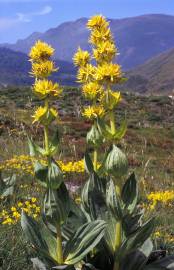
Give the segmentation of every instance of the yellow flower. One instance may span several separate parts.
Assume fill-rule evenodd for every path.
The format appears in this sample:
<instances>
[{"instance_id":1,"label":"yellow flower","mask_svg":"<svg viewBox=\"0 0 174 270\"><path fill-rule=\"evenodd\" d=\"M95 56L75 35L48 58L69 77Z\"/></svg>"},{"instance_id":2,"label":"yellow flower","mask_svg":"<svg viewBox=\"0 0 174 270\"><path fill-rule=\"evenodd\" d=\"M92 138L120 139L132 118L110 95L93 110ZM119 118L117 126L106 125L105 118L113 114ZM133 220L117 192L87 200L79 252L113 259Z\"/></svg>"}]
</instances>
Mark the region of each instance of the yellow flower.
<instances>
[{"instance_id":1,"label":"yellow flower","mask_svg":"<svg viewBox=\"0 0 174 270\"><path fill-rule=\"evenodd\" d=\"M115 57L117 50L116 52L116 48L113 42L107 41L105 42L100 43L97 47L97 49L93 49L93 55L97 62L109 62Z\"/></svg>"},{"instance_id":2,"label":"yellow flower","mask_svg":"<svg viewBox=\"0 0 174 270\"><path fill-rule=\"evenodd\" d=\"M89 40L90 43L96 46L99 46L100 44L100 43L108 41L111 42L113 42L113 39L112 34L110 28L106 29L108 28L104 29L106 28L103 28L99 30L95 29L93 32L92 30Z\"/></svg>"},{"instance_id":3,"label":"yellow flower","mask_svg":"<svg viewBox=\"0 0 174 270\"><path fill-rule=\"evenodd\" d=\"M37 78L44 78L50 76L52 72L54 72L58 70L58 69L54 67L54 62L52 61L45 61L40 63L35 62L37 63L32 63L32 70L31 74Z\"/></svg>"},{"instance_id":4,"label":"yellow flower","mask_svg":"<svg viewBox=\"0 0 174 270\"><path fill-rule=\"evenodd\" d=\"M121 79L121 75L122 75L120 66L118 64L108 63L104 63L96 69L96 81L97 79L100 83L102 81L104 83L119 83Z\"/></svg>"},{"instance_id":5,"label":"yellow flower","mask_svg":"<svg viewBox=\"0 0 174 270\"><path fill-rule=\"evenodd\" d=\"M49 109L45 107L39 107L35 112L33 116L32 116L34 119L33 123L35 122L39 122L44 125L47 125L57 118L58 114L56 110L52 108Z\"/></svg>"},{"instance_id":6,"label":"yellow flower","mask_svg":"<svg viewBox=\"0 0 174 270\"><path fill-rule=\"evenodd\" d=\"M53 55L54 51L54 50L51 46L46 43L39 40L35 43L35 44L31 49L30 54L29 52L29 57L30 57L32 61L36 61L37 62L47 60Z\"/></svg>"},{"instance_id":7,"label":"yellow flower","mask_svg":"<svg viewBox=\"0 0 174 270\"><path fill-rule=\"evenodd\" d=\"M80 49L82 48L79 47L77 52L75 54L73 58L74 64L77 66L86 66L86 64L88 64L90 59L90 55L88 51L84 51Z\"/></svg>"},{"instance_id":8,"label":"yellow flower","mask_svg":"<svg viewBox=\"0 0 174 270\"><path fill-rule=\"evenodd\" d=\"M38 200L34 197L32 197L31 200L32 203L34 203Z\"/></svg>"},{"instance_id":9,"label":"yellow flower","mask_svg":"<svg viewBox=\"0 0 174 270\"><path fill-rule=\"evenodd\" d=\"M33 88L34 93L41 99L43 99L47 97L49 95L51 97L57 97L62 93L62 89L59 85L58 83L54 83L51 81L45 79L43 80L37 80L34 85Z\"/></svg>"},{"instance_id":10,"label":"yellow flower","mask_svg":"<svg viewBox=\"0 0 174 270\"><path fill-rule=\"evenodd\" d=\"M100 94L103 89L97 82L90 82L86 84L82 87L82 91L85 97L91 100L95 99L96 98L98 94Z\"/></svg>"},{"instance_id":11,"label":"yellow flower","mask_svg":"<svg viewBox=\"0 0 174 270\"><path fill-rule=\"evenodd\" d=\"M89 106L86 108L85 108L83 113L81 114L84 116L89 119L93 119L98 117L102 117L104 115L105 111L103 107L99 105L98 106L96 105L94 106Z\"/></svg>"},{"instance_id":12,"label":"yellow flower","mask_svg":"<svg viewBox=\"0 0 174 270\"><path fill-rule=\"evenodd\" d=\"M106 21L105 17L99 14L100 15L96 15L90 18L87 23L87 28L91 29L95 28L108 27L109 23Z\"/></svg>"},{"instance_id":13,"label":"yellow flower","mask_svg":"<svg viewBox=\"0 0 174 270\"><path fill-rule=\"evenodd\" d=\"M106 110L113 110L119 102L121 100L121 96L120 92L115 92L110 90L105 92L104 91L103 95L102 95L100 100L102 104Z\"/></svg>"},{"instance_id":14,"label":"yellow flower","mask_svg":"<svg viewBox=\"0 0 174 270\"><path fill-rule=\"evenodd\" d=\"M80 67L80 70L79 68L77 76L78 82L83 83L85 83L92 79L95 73L95 67L90 64L88 64L84 67Z\"/></svg>"}]
</instances>

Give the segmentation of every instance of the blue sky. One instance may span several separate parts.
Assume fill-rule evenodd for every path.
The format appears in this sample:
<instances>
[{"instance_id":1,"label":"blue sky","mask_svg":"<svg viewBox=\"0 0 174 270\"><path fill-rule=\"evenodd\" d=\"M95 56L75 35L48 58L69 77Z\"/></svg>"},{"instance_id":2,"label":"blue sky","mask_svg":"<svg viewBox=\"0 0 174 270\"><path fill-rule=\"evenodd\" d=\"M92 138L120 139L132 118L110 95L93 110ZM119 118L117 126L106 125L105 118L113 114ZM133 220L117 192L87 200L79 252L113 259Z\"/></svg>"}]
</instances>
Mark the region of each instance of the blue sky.
<instances>
[{"instance_id":1,"label":"blue sky","mask_svg":"<svg viewBox=\"0 0 174 270\"><path fill-rule=\"evenodd\" d=\"M134 16L151 13L160 13L174 15L174 0L0 0L0 44L5 42L14 43L17 39L21 39L26 37L30 34L35 31L43 32L52 27L56 27L62 22L74 20L81 17L89 17L97 13L101 13L107 17L112 18L121 18Z\"/></svg>"}]
</instances>

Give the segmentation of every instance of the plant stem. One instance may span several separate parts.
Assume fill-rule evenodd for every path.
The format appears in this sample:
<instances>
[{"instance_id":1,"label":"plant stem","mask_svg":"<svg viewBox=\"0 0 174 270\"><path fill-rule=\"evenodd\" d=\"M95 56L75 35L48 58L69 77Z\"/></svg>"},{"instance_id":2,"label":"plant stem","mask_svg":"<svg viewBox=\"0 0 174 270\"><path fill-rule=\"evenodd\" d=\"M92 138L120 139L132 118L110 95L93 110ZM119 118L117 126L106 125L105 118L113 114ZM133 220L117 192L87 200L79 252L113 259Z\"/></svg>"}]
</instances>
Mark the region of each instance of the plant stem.
<instances>
[{"instance_id":1,"label":"plant stem","mask_svg":"<svg viewBox=\"0 0 174 270\"><path fill-rule=\"evenodd\" d=\"M46 155L48 156L49 154L49 138L48 127L46 124L44 127L44 132L45 146ZM47 98L45 101L45 106L48 110L49 107L49 104Z\"/></svg>"},{"instance_id":2,"label":"plant stem","mask_svg":"<svg viewBox=\"0 0 174 270\"><path fill-rule=\"evenodd\" d=\"M57 260L58 264L62 265L63 263L63 258L62 243L61 229L60 225L57 225Z\"/></svg>"},{"instance_id":3,"label":"plant stem","mask_svg":"<svg viewBox=\"0 0 174 270\"><path fill-rule=\"evenodd\" d=\"M93 161L94 165L94 169L96 172L97 168L97 162L98 154L97 149L94 149L94 163Z\"/></svg>"},{"instance_id":4,"label":"plant stem","mask_svg":"<svg viewBox=\"0 0 174 270\"><path fill-rule=\"evenodd\" d=\"M115 252L117 252L117 251L121 245L122 241L122 225L120 219L116 224L116 228L115 243ZM115 187L117 195L120 196L121 194L121 189L119 185L115 185L117 186ZM114 266L113 270L119 270L119 262L117 260L114 262Z\"/></svg>"},{"instance_id":5,"label":"plant stem","mask_svg":"<svg viewBox=\"0 0 174 270\"><path fill-rule=\"evenodd\" d=\"M116 131L115 122L114 112L112 111L110 111L110 119L111 133L114 134L115 134Z\"/></svg>"}]
</instances>

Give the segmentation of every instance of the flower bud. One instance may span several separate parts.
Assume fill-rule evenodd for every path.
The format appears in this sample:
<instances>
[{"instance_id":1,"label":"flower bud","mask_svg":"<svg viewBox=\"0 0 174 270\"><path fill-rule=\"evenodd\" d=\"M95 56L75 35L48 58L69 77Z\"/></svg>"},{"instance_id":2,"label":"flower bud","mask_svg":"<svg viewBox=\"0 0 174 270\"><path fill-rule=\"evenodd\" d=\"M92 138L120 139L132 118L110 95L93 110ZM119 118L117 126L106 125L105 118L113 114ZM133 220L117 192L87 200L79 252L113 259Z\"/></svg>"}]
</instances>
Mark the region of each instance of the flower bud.
<instances>
[{"instance_id":1,"label":"flower bud","mask_svg":"<svg viewBox=\"0 0 174 270\"><path fill-rule=\"evenodd\" d=\"M128 161L125 154L120 150L117 146L113 145L111 150L108 154L105 163L105 168L109 174L110 174L118 178L121 177L127 173L128 167Z\"/></svg>"}]
</instances>

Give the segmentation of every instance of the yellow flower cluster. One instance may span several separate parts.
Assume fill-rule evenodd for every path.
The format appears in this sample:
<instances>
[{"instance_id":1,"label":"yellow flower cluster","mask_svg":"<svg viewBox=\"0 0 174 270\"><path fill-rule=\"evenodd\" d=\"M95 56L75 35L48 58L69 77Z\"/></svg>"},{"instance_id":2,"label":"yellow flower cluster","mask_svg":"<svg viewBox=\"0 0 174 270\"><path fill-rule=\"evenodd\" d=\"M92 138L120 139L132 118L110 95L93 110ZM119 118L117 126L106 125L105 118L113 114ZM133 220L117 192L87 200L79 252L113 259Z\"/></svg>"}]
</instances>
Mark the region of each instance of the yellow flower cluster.
<instances>
[{"instance_id":1,"label":"yellow flower cluster","mask_svg":"<svg viewBox=\"0 0 174 270\"><path fill-rule=\"evenodd\" d=\"M11 159L0 162L0 170L10 171L12 170L16 172L17 173L24 173L34 175L34 173L33 162L36 161L36 158L28 156L29 155L22 155L20 156L15 156ZM75 173L80 173L84 172L84 160L64 162L59 160L57 162L59 165L62 171L66 173L77 172ZM44 165L46 165L46 161L44 160L38 160Z\"/></svg>"},{"instance_id":2,"label":"yellow flower cluster","mask_svg":"<svg viewBox=\"0 0 174 270\"><path fill-rule=\"evenodd\" d=\"M82 114L84 116L89 119L94 119L98 117L102 117L104 115L105 111L103 106L97 105L99 106L93 105L95 106L89 106L85 108Z\"/></svg>"},{"instance_id":3,"label":"yellow flower cluster","mask_svg":"<svg viewBox=\"0 0 174 270\"><path fill-rule=\"evenodd\" d=\"M149 194L147 196L148 201L150 201L150 205L148 205L148 207L150 210L154 210L158 203L160 203L165 206L170 206L174 205L174 191L172 190L165 190L167 191L152 192Z\"/></svg>"},{"instance_id":4,"label":"yellow flower cluster","mask_svg":"<svg viewBox=\"0 0 174 270\"><path fill-rule=\"evenodd\" d=\"M83 115L89 119L102 118L108 111L113 110L121 99L120 92L115 92L110 89L113 84L121 82L122 78L122 73L121 69L119 65L112 62L117 54L117 49L115 45L109 25L105 18L101 15L97 15L88 20L87 27L90 29L91 33L89 41L93 46L92 55L90 56L89 52L83 50L79 48L74 56L73 60L75 65L79 67L77 76L78 82L83 84L82 89L82 93L84 94L85 98L89 99L92 103L89 107L84 110ZM96 63L95 65L91 64L90 61L91 59L95 59Z\"/></svg>"},{"instance_id":5,"label":"yellow flower cluster","mask_svg":"<svg viewBox=\"0 0 174 270\"><path fill-rule=\"evenodd\" d=\"M43 99L47 97L47 96L52 97L59 97L62 92L62 88L57 84L59 83L53 83L52 81L43 79L45 80L37 80L34 85L33 88L33 90L36 96L37 96L41 99Z\"/></svg>"},{"instance_id":6,"label":"yellow flower cluster","mask_svg":"<svg viewBox=\"0 0 174 270\"><path fill-rule=\"evenodd\" d=\"M2 210L0 213L0 223L4 225L9 225L16 224L20 219L22 210L26 212L29 216L31 216L36 219L40 214L40 206L39 206L36 198L34 197L31 198L31 199L24 201L26 202L18 201L16 205L11 207L10 210Z\"/></svg>"},{"instance_id":7,"label":"yellow flower cluster","mask_svg":"<svg viewBox=\"0 0 174 270\"><path fill-rule=\"evenodd\" d=\"M174 234L168 233L169 232L164 232L164 230L160 231L162 230L159 230L155 232L154 233L152 236L153 238L159 240L157 239L162 239L162 240L166 242L164 243L174 243Z\"/></svg>"},{"instance_id":8,"label":"yellow flower cluster","mask_svg":"<svg viewBox=\"0 0 174 270\"><path fill-rule=\"evenodd\" d=\"M58 113L53 108L49 108L48 100L51 98L59 97L62 92L62 88L57 83L53 83L53 82L47 79L47 77L51 75L51 73L56 71L59 69L55 68L54 63L50 58L53 54L54 53L54 49L46 43L39 40L36 43L31 49L30 53L29 54L30 60L32 64L32 70L31 74L36 78L35 83L33 86L33 91L37 97L41 100L45 100L45 106L43 107L39 107L35 112L33 116L34 120L33 122L38 122L44 125L48 125L57 117Z\"/></svg>"},{"instance_id":9,"label":"yellow flower cluster","mask_svg":"<svg viewBox=\"0 0 174 270\"><path fill-rule=\"evenodd\" d=\"M51 122L57 118L58 114L58 112L53 108L41 107L41 106L37 108L32 117L34 118L33 123L37 122L41 122L39 123L47 125Z\"/></svg>"}]
</instances>

